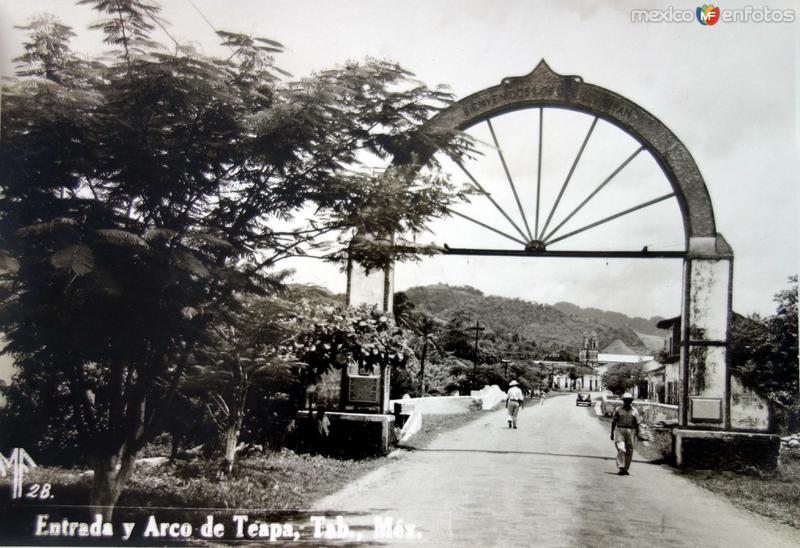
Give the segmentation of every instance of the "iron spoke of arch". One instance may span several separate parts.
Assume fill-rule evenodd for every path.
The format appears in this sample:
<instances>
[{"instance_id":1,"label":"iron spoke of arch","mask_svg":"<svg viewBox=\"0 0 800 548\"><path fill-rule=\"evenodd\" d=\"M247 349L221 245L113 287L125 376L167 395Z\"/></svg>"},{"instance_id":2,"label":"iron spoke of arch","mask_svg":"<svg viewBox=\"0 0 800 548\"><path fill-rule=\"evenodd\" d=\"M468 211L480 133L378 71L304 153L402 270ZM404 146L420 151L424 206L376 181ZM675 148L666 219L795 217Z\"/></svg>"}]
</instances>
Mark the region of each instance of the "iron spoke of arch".
<instances>
[{"instance_id":1,"label":"iron spoke of arch","mask_svg":"<svg viewBox=\"0 0 800 548\"><path fill-rule=\"evenodd\" d=\"M584 151L587 144L593 132L598 121L598 117L595 117L583 141L570 169L551 210L542 230L542 234L545 234L559 204Z\"/></svg>"},{"instance_id":2,"label":"iron spoke of arch","mask_svg":"<svg viewBox=\"0 0 800 548\"><path fill-rule=\"evenodd\" d=\"M535 228L535 237L538 241L539 235L539 221L540 199L541 180L542 162L543 132L543 108L539 108L538 146L537 171L537 182L536 205ZM543 228L542 233L546 232Z\"/></svg>"},{"instance_id":3,"label":"iron spoke of arch","mask_svg":"<svg viewBox=\"0 0 800 548\"><path fill-rule=\"evenodd\" d=\"M549 245L560 241L590 229L623 216L655 204L675 196L675 193L670 193L640 204L595 222L546 242Z\"/></svg>"},{"instance_id":4,"label":"iron spoke of arch","mask_svg":"<svg viewBox=\"0 0 800 548\"><path fill-rule=\"evenodd\" d=\"M619 166L597 187L564 219L548 234L542 239L547 243L553 235L576 214L598 193L610 182L614 179L614 177L628 165L641 151L645 150L645 146L641 146L635 151Z\"/></svg>"},{"instance_id":5,"label":"iron spoke of arch","mask_svg":"<svg viewBox=\"0 0 800 548\"><path fill-rule=\"evenodd\" d=\"M520 235L523 239L527 238L525 234L497 202L493 199L491 195L476 179L458 159L454 159L455 162L459 167L468 177L472 182L481 192L510 223Z\"/></svg>"},{"instance_id":6,"label":"iron spoke of arch","mask_svg":"<svg viewBox=\"0 0 800 548\"><path fill-rule=\"evenodd\" d=\"M526 245L526 242L488 225L471 217L448 208L447 211L453 214L463 218L469 221L482 227L523 245Z\"/></svg>"},{"instance_id":7,"label":"iron spoke of arch","mask_svg":"<svg viewBox=\"0 0 800 548\"><path fill-rule=\"evenodd\" d=\"M491 120L487 118L486 122L489 128L490 132L508 181L510 185L524 223L527 233L527 239L532 240L533 239L526 216L508 168L504 156L493 127Z\"/></svg>"}]
</instances>

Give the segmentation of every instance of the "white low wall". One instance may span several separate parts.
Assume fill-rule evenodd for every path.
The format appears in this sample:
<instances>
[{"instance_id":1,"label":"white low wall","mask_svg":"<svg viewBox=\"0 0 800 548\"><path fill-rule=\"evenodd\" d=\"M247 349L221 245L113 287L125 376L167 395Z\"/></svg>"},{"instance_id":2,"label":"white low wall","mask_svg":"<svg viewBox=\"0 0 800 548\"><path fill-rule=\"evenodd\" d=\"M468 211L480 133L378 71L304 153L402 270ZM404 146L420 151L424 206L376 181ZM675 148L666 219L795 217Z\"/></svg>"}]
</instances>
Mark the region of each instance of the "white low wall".
<instances>
[{"instance_id":1,"label":"white low wall","mask_svg":"<svg viewBox=\"0 0 800 548\"><path fill-rule=\"evenodd\" d=\"M409 416L403 427L399 436L399 443L406 443L421 429L423 418L422 413L418 412L412 412Z\"/></svg>"},{"instance_id":2,"label":"white low wall","mask_svg":"<svg viewBox=\"0 0 800 548\"><path fill-rule=\"evenodd\" d=\"M482 408L482 403L479 399L469 396L430 396L432 397L412 398L393 400L390 401L391 410L395 410L395 404L400 404L400 413L405 414L410 414L418 411L424 415L437 415L469 413L478 410Z\"/></svg>"},{"instance_id":3,"label":"white low wall","mask_svg":"<svg viewBox=\"0 0 800 548\"><path fill-rule=\"evenodd\" d=\"M486 385L483 389L476 391L471 391L470 393L471 397L480 399L482 403L482 410L488 410L492 409L499 404L498 403L506 401L506 392L502 391L497 385L492 385L490 386Z\"/></svg>"}]
</instances>

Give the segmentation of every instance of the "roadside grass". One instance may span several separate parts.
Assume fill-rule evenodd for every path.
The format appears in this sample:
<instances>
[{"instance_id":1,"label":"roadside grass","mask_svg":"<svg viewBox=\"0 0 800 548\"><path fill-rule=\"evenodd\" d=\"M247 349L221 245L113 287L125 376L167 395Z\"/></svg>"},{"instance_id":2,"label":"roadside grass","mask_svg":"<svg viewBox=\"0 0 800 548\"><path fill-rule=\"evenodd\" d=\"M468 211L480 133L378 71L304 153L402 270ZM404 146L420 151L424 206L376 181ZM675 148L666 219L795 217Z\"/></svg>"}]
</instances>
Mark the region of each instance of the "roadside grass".
<instances>
[{"instance_id":1,"label":"roadside grass","mask_svg":"<svg viewBox=\"0 0 800 548\"><path fill-rule=\"evenodd\" d=\"M334 492L387 462L386 456L350 460L300 453L286 449L265 454L254 454L238 460L230 478L219 480L220 461L198 459L171 463L138 462L114 510L114 522L136 522L136 531L142 531L153 516L160 523L189 523L197 527L211 517L216 521L230 523L234 514L245 514L253 521L307 524L312 513L309 509L314 501ZM50 484L51 500L23 499L12 501L0 495L0 539L13 544L28 544L41 515L49 515L51 520L69 519L73 521L89 521L88 503L93 474L85 469L39 466L25 474L25 493L34 484ZM487 410L458 415L426 416L421 430L404 448L413 450L425 448L438 435L486 416ZM144 451L145 455L156 457L164 454L164 448L153 446ZM0 479L0 493L11 493L11 484L9 478ZM207 544L203 539L193 538L183 544ZM100 541L97 545L114 545L114 539ZM140 539L127 544L147 544L147 539Z\"/></svg>"},{"instance_id":2,"label":"roadside grass","mask_svg":"<svg viewBox=\"0 0 800 548\"><path fill-rule=\"evenodd\" d=\"M456 429L469 423L488 413L488 411L477 411L472 413L464 414L432 415L423 416L421 429L407 442L397 446L403 449L422 449L426 447L439 435L444 432Z\"/></svg>"},{"instance_id":3,"label":"roadside grass","mask_svg":"<svg viewBox=\"0 0 800 548\"><path fill-rule=\"evenodd\" d=\"M796 528L800 529L800 456L782 453L777 471L767 472L755 471L749 475L707 470L682 471L683 475L702 487L724 496L734 504L738 506Z\"/></svg>"},{"instance_id":4,"label":"roadside grass","mask_svg":"<svg viewBox=\"0 0 800 548\"><path fill-rule=\"evenodd\" d=\"M398 447L406 449L422 449L428 446L436 437L442 433L453 430L486 416L498 408L503 407L502 401L495 409L461 414L431 415L424 416L420 430L410 441ZM538 397L526 399L525 406L538 405L539 401Z\"/></svg>"},{"instance_id":5,"label":"roadside grass","mask_svg":"<svg viewBox=\"0 0 800 548\"><path fill-rule=\"evenodd\" d=\"M115 518L139 519L158 509L159 519L184 518L191 509L224 513L236 509L255 509L272 516L284 516L309 508L313 501L330 494L386 462L386 457L342 459L296 452L285 449L264 454L255 454L238 460L230 478L219 480L220 461L198 459L173 463L149 464L138 463L117 504ZM84 469L49 466L40 466L26 473L25 484L49 484L53 499L37 503L62 507L85 507L88 503L92 480L91 472ZM470 414L426 416L421 431L412 439L407 448L422 448L443 432L455 429L488 413L479 411ZM165 455L164 448L155 446L142 451L145 456ZM11 492L10 480L0 478L0 492Z\"/></svg>"},{"instance_id":6,"label":"roadside grass","mask_svg":"<svg viewBox=\"0 0 800 548\"><path fill-rule=\"evenodd\" d=\"M356 460L343 460L317 455L302 454L287 450L283 450L266 455L251 456L239 462L230 478L223 480L217 479L218 465L200 461L180 463L158 467L153 474L148 473L138 474L120 499L120 505L143 506L167 506L221 508L241 508L271 510L277 511L307 508L313 500L331 493L366 472L380 465L385 460L380 457ZM156 496L162 501L153 501Z\"/></svg>"},{"instance_id":7,"label":"roadside grass","mask_svg":"<svg viewBox=\"0 0 800 548\"><path fill-rule=\"evenodd\" d=\"M231 478L218 480L219 463L214 461L178 461L174 464L146 465L138 464L118 502L119 507L150 509L160 508L259 509L278 512L306 508L316 499L336 491L340 487L383 463L385 459L381 457L353 460L343 460L317 455L300 454L286 449L265 455L250 456L237 462ZM25 484L49 483L55 496L53 502L62 505L86 505L91 485L91 474L82 470L52 467L37 467L26 475ZM10 489L10 482L3 480L0 485L3 490Z\"/></svg>"}]
</instances>

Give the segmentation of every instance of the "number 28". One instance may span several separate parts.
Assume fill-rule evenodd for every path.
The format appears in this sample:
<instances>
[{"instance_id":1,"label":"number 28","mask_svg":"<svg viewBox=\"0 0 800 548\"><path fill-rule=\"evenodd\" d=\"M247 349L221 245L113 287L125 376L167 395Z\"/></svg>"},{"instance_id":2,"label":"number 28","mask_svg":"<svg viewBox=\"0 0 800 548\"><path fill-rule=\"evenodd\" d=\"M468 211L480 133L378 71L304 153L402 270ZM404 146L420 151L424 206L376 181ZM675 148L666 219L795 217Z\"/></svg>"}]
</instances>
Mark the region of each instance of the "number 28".
<instances>
[{"instance_id":1,"label":"number 28","mask_svg":"<svg viewBox=\"0 0 800 548\"><path fill-rule=\"evenodd\" d=\"M47 483L42 484L32 484L28 486L28 491L25 493L25 497L31 499L49 499L51 496L50 489L51 491L51 484Z\"/></svg>"}]
</instances>

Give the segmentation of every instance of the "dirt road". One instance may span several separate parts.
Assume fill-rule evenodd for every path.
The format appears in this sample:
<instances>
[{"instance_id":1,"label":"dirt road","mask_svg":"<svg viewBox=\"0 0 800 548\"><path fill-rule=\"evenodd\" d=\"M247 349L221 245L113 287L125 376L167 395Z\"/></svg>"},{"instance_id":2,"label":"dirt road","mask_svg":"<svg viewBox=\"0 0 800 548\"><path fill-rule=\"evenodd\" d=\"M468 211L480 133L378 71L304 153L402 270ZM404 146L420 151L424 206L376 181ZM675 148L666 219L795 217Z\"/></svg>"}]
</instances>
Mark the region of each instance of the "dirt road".
<instances>
[{"instance_id":1,"label":"dirt road","mask_svg":"<svg viewBox=\"0 0 800 548\"><path fill-rule=\"evenodd\" d=\"M349 527L349 539L370 544L452 546L800 546L800 532L739 509L695 485L665 466L646 463L634 456L630 477L617 476L607 425L595 418L593 409L576 407L573 395L551 398L542 406L529 406L521 411L518 430L507 429L503 409L492 413L459 429L440 435L428 449L404 452L393 461L338 492L317 502L315 510L331 522L338 514Z\"/></svg>"}]
</instances>

